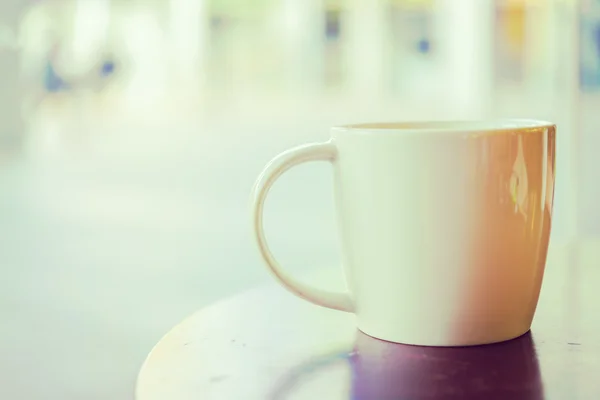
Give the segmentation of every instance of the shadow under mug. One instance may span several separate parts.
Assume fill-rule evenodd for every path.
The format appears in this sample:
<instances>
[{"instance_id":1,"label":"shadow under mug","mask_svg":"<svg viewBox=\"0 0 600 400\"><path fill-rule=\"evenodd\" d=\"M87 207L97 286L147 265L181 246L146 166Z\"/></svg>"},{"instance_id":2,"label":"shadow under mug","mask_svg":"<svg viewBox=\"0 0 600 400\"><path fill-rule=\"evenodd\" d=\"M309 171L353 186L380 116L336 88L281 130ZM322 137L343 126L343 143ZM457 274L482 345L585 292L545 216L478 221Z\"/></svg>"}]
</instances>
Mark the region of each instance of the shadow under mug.
<instances>
[{"instance_id":1,"label":"shadow under mug","mask_svg":"<svg viewBox=\"0 0 600 400\"><path fill-rule=\"evenodd\" d=\"M347 378L331 380L319 383L327 386L327 392L348 393L348 400L480 400L543 400L544 394L539 364L531 334L527 333L515 339L485 346L455 347L428 347L397 344L376 339L358 331L353 352L337 354L308 362L293 369L279 380L268 398L272 400L282 400L293 397L294 393L304 388L299 387L304 384L310 385L320 381L309 378L343 362L350 368L350 383ZM325 388L315 387L303 392L316 393L324 392Z\"/></svg>"}]
</instances>

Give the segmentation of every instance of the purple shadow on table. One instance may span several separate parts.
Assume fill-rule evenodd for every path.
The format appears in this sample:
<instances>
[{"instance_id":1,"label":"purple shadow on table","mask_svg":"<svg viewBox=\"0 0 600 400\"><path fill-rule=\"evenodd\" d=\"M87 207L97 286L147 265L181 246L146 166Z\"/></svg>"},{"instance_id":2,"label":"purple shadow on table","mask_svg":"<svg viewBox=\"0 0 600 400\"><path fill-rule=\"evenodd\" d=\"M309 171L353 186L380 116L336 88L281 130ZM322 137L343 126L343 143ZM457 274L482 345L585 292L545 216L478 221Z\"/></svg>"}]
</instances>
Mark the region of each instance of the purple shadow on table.
<instances>
[{"instance_id":1,"label":"purple shadow on table","mask_svg":"<svg viewBox=\"0 0 600 400\"><path fill-rule=\"evenodd\" d=\"M352 353L338 353L312 359L294 368L278 381L268 399L283 400L309 375L340 362L348 363L352 376L349 400L417 400L421 399L436 400L472 399L501 400L542 400L544 396L540 370L533 340L530 333L509 341L490 345L469 347L424 347L396 344L379 340L359 332Z\"/></svg>"}]
</instances>

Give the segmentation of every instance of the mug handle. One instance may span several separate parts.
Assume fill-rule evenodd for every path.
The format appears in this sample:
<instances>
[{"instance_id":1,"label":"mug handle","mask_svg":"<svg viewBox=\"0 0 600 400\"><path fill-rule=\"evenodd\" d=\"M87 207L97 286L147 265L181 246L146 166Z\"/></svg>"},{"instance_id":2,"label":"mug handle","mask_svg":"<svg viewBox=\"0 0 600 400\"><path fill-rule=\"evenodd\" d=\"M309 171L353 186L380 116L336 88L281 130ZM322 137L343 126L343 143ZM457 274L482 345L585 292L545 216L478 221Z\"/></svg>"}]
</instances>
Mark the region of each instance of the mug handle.
<instances>
[{"instance_id":1,"label":"mug handle","mask_svg":"<svg viewBox=\"0 0 600 400\"><path fill-rule=\"evenodd\" d=\"M354 306L349 293L325 291L305 284L297 280L284 271L271 252L265 238L263 220L264 202L273 184L281 175L294 166L311 161L327 161L334 163L337 158L337 147L330 141L325 143L306 144L286 151L280 154L268 163L260 175L254 187L252 199L252 214L255 238L257 242L260 252L270 271L279 282L283 286L297 296L315 304L325 307L347 312L354 312Z\"/></svg>"}]
</instances>

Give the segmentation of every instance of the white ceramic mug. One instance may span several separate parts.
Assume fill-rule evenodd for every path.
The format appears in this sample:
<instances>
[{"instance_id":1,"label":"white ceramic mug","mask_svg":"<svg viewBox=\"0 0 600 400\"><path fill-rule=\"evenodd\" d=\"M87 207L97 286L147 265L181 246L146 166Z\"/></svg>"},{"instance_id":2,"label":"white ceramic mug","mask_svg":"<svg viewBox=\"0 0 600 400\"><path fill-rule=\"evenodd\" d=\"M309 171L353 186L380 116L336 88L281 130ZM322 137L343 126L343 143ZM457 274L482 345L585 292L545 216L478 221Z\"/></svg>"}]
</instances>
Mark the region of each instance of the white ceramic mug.
<instances>
[{"instance_id":1,"label":"white ceramic mug","mask_svg":"<svg viewBox=\"0 0 600 400\"><path fill-rule=\"evenodd\" d=\"M556 127L551 123L527 120L504 120L488 122L431 122L366 124L334 127L329 142L304 145L282 153L268 164L256 183L253 199L253 215L255 234L260 251L268 267L282 285L300 297L319 305L356 314L359 329L370 336L398 343L437 346L461 346L499 342L520 336L530 329L539 295L549 242L554 186ZM287 274L272 255L265 240L263 225L263 205L268 192L275 180L291 167L306 161L329 161L334 167L334 194L342 247L342 258L348 289L345 293L328 292L303 284Z\"/></svg>"}]
</instances>

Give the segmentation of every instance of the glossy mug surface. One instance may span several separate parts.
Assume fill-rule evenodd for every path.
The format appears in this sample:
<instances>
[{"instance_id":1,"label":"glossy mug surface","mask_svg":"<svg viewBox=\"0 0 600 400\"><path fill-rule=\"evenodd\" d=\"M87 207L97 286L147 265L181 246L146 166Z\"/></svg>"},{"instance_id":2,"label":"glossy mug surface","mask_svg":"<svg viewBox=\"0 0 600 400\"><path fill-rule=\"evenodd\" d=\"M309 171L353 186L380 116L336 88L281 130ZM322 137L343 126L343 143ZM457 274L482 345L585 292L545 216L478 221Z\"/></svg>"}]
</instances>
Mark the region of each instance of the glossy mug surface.
<instances>
[{"instance_id":1,"label":"glossy mug surface","mask_svg":"<svg viewBox=\"0 0 600 400\"><path fill-rule=\"evenodd\" d=\"M527 120L502 120L486 122L431 122L366 124L334 127L329 142L304 145L282 153L268 164L256 183L253 196L253 215L255 236L266 265L282 285L297 295L318 305L356 314L359 329L370 336L398 343L433 346L460 346L493 343L518 337L530 329L542 283L550 234L553 205L556 127L551 123ZM334 170L334 193L347 289L345 293L328 292L308 286L288 275L273 256L265 240L262 218L264 201L271 186L278 177L294 165L315 160L330 161Z\"/></svg>"}]
</instances>

